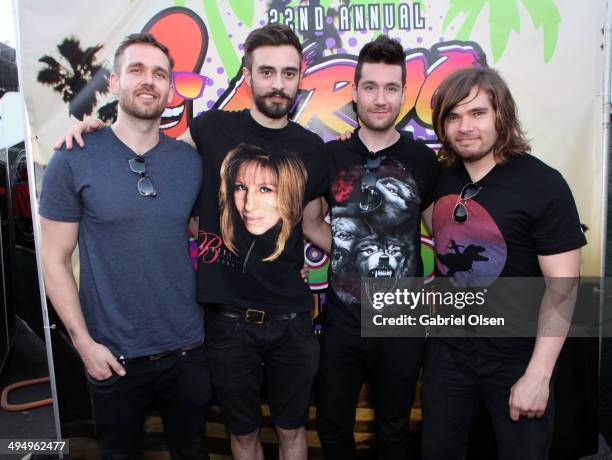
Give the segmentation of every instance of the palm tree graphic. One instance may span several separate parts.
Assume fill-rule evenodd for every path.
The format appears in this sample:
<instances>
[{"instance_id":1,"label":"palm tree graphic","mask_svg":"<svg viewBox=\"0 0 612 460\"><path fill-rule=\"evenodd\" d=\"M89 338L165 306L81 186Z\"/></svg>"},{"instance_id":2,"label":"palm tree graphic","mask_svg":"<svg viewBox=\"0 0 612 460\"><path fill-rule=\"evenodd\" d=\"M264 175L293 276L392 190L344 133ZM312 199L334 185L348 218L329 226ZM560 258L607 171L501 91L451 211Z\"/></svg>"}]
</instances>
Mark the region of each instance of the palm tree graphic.
<instances>
[{"instance_id":1,"label":"palm tree graphic","mask_svg":"<svg viewBox=\"0 0 612 460\"><path fill-rule=\"evenodd\" d=\"M523 4L536 29L542 28L544 37L544 62L548 63L554 54L556 46L559 26L561 19L555 0L450 0L450 7L445 16L443 27L443 32L460 13L466 16L455 38L463 41L468 40L477 19L487 4L489 11L490 37L494 63L502 56L508 44L511 31L520 32L519 2Z\"/></svg>"},{"instance_id":2,"label":"palm tree graphic","mask_svg":"<svg viewBox=\"0 0 612 460\"><path fill-rule=\"evenodd\" d=\"M61 94L63 102L68 103L69 114L81 120L87 115L91 115L97 103L98 95L107 93L109 89L108 78L110 71L101 64L96 62L96 55L104 46L99 44L83 50L79 40L73 36L69 36L56 46L60 56L67 66L48 54L43 56L38 60L46 65L38 74L37 81L45 85L51 86L53 90Z\"/></svg>"}]
</instances>

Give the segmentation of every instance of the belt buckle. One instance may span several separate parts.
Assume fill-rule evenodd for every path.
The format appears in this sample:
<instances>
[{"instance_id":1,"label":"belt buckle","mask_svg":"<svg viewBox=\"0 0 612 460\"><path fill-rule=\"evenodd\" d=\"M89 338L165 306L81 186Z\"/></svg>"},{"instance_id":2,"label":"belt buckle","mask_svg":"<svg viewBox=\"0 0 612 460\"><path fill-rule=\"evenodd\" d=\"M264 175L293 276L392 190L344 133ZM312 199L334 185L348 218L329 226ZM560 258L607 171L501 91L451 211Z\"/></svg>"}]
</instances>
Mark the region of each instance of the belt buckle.
<instances>
[{"instance_id":1,"label":"belt buckle","mask_svg":"<svg viewBox=\"0 0 612 460\"><path fill-rule=\"evenodd\" d=\"M254 309L247 309L245 313L245 321L255 324L259 325L263 324L265 317L265 311ZM258 319L253 318L253 316L258 317Z\"/></svg>"}]
</instances>

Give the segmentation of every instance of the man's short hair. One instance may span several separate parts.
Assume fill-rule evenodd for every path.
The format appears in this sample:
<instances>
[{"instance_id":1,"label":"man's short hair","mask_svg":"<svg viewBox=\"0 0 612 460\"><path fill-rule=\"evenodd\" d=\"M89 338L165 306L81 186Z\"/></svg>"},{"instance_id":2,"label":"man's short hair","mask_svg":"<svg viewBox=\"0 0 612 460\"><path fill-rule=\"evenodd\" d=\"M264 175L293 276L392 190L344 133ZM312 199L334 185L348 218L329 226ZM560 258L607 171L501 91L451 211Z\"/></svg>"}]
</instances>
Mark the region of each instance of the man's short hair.
<instances>
[{"instance_id":1,"label":"man's short hair","mask_svg":"<svg viewBox=\"0 0 612 460\"><path fill-rule=\"evenodd\" d=\"M502 164L512 157L523 154L530 151L530 146L521 127L518 117L516 104L507 85L498 72L490 68L470 68L460 70L452 74L443 81L434 97L434 104L432 116L432 121L435 132L442 145L439 152L439 157L443 166L452 166L458 162L458 155L454 152L447 139L445 123L450 112L462 101L468 97L471 91L475 87L486 93L495 112L496 120L495 125L498 137L496 143L493 147L493 152L497 161Z\"/></svg>"},{"instance_id":2,"label":"man's short hair","mask_svg":"<svg viewBox=\"0 0 612 460\"><path fill-rule=\"evenodd\" d=\"M151 33L135 33L127 36L121 43L115 52L113 67L114 72L118 74L120 72L122 56L127 48L132 45L139 44L146 44L157 48L165 54L168 60L170 75L174 66L174 61L167 47L156 39Z\"/></svg>"},{"instance_id":3,"label":"man's short hair","mask_svg":"<svg viewBox=\"0 0 612 460\"><path fill-rule=\"evenodd\" d=\"M245 53L243 62L245 67L251 70L253 60L252 55L255 49L265 46L281 46L286 45L293 46L299 54L301 62L302 54L302 46L298 38L289 26L277 23L272 23L252 31L248 36L244 44Z\"/></svg>"},{"instance_id":4,"label":"man's short hair","mask_svg":"<svg viewBox=\"0 0 612 460\"><path fill-rule=\"evenodd\" d=\"M405 56L404 50L399 42L391 39L386 35L380 35L375 40L368 43L362 47L359 54L355 71L354 82L357 86L362 76L362 68L365 63L380 63L392 65L400 65L402 72L402 85L405 85L406 79Z\"/></svg>"}]
</instances>

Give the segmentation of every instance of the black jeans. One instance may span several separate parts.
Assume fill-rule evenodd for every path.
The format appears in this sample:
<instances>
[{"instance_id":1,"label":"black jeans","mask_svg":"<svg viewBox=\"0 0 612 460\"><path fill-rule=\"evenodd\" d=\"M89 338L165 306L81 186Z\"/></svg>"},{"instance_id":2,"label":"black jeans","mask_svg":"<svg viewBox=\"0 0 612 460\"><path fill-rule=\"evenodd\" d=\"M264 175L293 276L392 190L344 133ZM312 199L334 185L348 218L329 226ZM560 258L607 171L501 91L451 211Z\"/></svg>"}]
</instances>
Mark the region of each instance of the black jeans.
<instances>
[{"instance_id":1,"label":"black jeans","mask_svg":"<svg viewBox=\"0 0 612 460\"><path fill-rule=\"evenodd\" d=\"M333 328L326 328L320 336L321 354L317 388L317 429L325 456L331 460L356 458L356 448L354 436L355 412L361 386L366 378L372 383L372 403L375 416L376 458L388 460L399 459L405 460L410 458L415 448L409 422L410 413L414 398L416 385L419 376L424 346L424 338L364 338L346 333Z\"/></svg>"},{"instance_id":2,"label":"black jeans","mask_svg":"<svg viewBox=\"0 0 612 460\"><path fill-rule=\"evenodd\" d=\"M528 419L522 416L516 423L510 418L508 401L511 387L524 373L527 363L518 363L494 361L483 356L463 353L438 340L428 340L424 369L423 390L423 435L422 450L423 460L463 460L467 449L468 439L482 400L491 418L497 444L499 460L547 460L552 438L554 415L554 386L552 382L548 403L544 416L539 419Z\"/></svg>"},{"instance_id":3,"label":"black jeans","mask_svg":"<svg viewBox=\"0 0 612 460\"><path fill-rule=\"evenodd\" d=\"M143 358L126 361L126 375L122 377L114 376L109 380L97 383L91 379L89 384L100 453L100 459L138 459L142 443L143 427L148 406L154 403L160 412L163 423L166 443L172 459L208 459L205 441L205 420L211 397L210 382L205 347L201 346L193 350L182 352L151 361Z\"/></svg>"}]
</instances>

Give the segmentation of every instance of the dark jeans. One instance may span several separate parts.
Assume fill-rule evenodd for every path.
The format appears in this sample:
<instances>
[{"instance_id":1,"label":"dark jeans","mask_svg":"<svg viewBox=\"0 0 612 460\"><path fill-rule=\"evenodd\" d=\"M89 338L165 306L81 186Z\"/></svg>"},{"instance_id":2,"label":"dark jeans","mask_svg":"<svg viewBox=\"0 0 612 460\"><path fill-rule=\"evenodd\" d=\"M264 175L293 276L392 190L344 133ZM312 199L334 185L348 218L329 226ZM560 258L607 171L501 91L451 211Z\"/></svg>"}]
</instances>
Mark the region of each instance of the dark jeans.
<instances>
[{"instance_id":1,"label":"dark jeans","mask_svg":"<svg viewBox=\"0 0 612 460\"><path fill-rule=\"evenodd\" d=\"M428 341L424 368L423 391L423 433L422 450L423 460L440 460L463 459L467 449L468 439L482 400L491 418L497 444L499 460L543 460L548 458L552 437L554 414L554 398L552 381L548 404L543 418L528 419L522 416L516 423L509 416L509 399L511 386L524 374L527 363L518 363L494 361L479 355L469 355L434 339Z\"/></svg>"},{"instance_id":2,"label":"dark jeans","mask_svg":"<svg viewBox=\"0 0 612 460\"><path fill-rule=\"evenodd\" d=\"M95 383L90 379L90 390L101 459L138 459L142 443L143 427L148 407L154 402L161 414L166 442L172 459L204 459L208 458L204 435L206 414L209 406L211 396L210 383L205 347L201 346L195 349L154 360L141 359L127 360L125 377L114 376L109 380Z\"/></svg>"},{"instance_id":3,"label":"dark jeans","mask_svg":"<svg viewBox=\"0 0 612 460\"><path fill-rule=\"evenodd\" d=\"M319 344L314 334L310 312L303 313L290 320L274 320L255 324L236 318L229 318L215 312L214 306L207 309L206 325L208 354L213 386L221 408L227 429L234 435L247 435L257 430L261 423L261 388L265 374L268 390L268 399L270 407L270 417L275 426L292 431L304 427L308 420L311 391L318 364Z\"/></svg>"},{"instance_id":4,"label":"dark jeans","mask_svg":"<svg viewBox=\"0 0 612 460\"><path fill-rule=\"evenodd\" d=\"M366 378L371 382L375 418L374 422L376 438L376 457L384 460L409 459L415 447L409 423L409 418L421 365L425 339L407 338L364 338L327 327L320 336L321 354L317 388L317 429L326 458L331 460L356 458L356 448L354 436L355 413L361 386Z\"/></svg>"}]
</instances>

